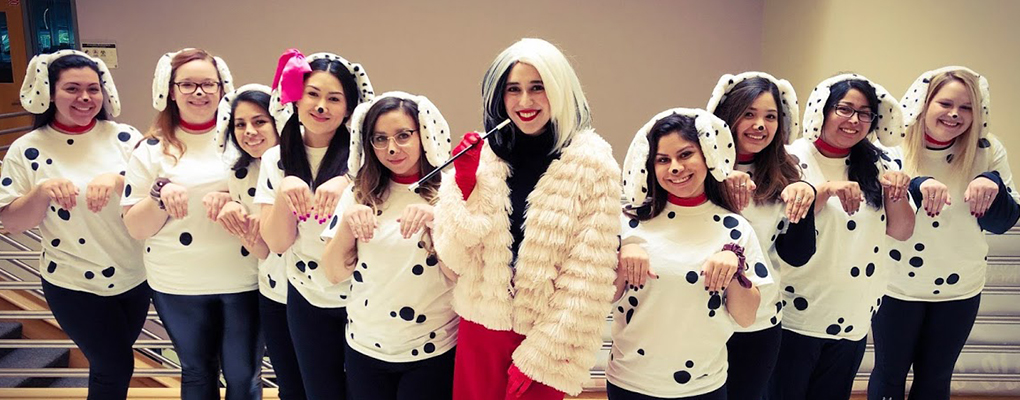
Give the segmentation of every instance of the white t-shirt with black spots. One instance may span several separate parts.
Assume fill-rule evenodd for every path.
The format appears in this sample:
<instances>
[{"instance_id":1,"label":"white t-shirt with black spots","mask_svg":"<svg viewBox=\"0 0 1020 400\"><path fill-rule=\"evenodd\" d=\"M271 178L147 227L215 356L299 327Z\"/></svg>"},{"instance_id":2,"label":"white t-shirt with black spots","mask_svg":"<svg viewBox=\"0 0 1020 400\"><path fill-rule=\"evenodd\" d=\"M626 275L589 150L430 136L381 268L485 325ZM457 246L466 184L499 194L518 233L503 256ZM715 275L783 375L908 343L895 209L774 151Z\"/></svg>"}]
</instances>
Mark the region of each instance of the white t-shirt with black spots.
<instances>
[{"instance_id":1,"label":"white t-shirt with black spots","mask_svg":"<svg viewBox=\"0 0 1020 400\"><path fill-rule=\"evenodd\" d=\"M459 317L453 310L451 302L454 283L442 273L435 255L426 251L426 243L429 239L420 234L405 240L400 232L400 223L396 221L410 204L427 204L422 197L410 191L408 185L391 182L388 197L377 218L378 226L371 241L357 243L358 260L352 279L352 287L347 310L349 319L347 343L352 349L373 358L388 362L403 362L418 361L443 354L456 346ZM339 215L354 202L353 190L346 190L328 227L321 235L325 238L333 238L339 226Z\"/></svg>"},{"instance_id":2,"label":"white t-shirt with black spots","mask_svg":"<svg viewBox=\"0 0 1020 400\"><path fill-rule=\"evenodd\" d=\"M290 283L310 304L322 308L338 308L346 306L351 284L350 279L334 285L329 282L324 270L317 268L325 247L325 239L321 238L322 231L326 226L311 218L303 222L298 221L298 231L295 241L284 256L286 276ZM276 190L284 178L284 171L280 162L280 146L269 149L263 154L254 203L259 205L264 204L274 204L277 196ZM327 148L319 148L304 147L314 177L324 157Z\"/></svg>"},{"instance_id":3,"label":"white t-shirt with black spots","mask_svg":"<svg viewBox=\"0 0 1020 400\"><path fill-rule=\"evenodd\" d=\"M858 340L863 339L869 331L871 318L880 305L888 282L888 243L893 240L886 236L885 209L876 209L862 202L860 210L851 216L844 211L837 196L831 196L822 210L816 214L816 253L804 266L795 267L779 259L776 265L783 282L781 292L784 308L783 329L816 338ZM814 144L802 138L787 147L790 154L797 158L806 181L816 187L828 181L848 181L848 158L828 158L819 153ZM890 168L879 161L879 174Z\"/></svg>"},{"instance_id":4,"label":"white t-shirt with black spots","mask_svg":"<svg viewBox=\"0 0 1020 400\"><path fill-rule=\"evenodd\" d=\"M270 252L265 260L258 260L258 274L259 290L262 295L271 300L284 304L286 303L287 288L285 270L285 258L283 254ZM260 211L258 206L254 204L254 200L260 167L260 160L255 159L246 167L231 171L228 186L231 197L239 201L245 208L249 214L259 215Z\"/></svg>"},{"instance_id":5,"label":"white t-shirt with black spots","mask_svg":"<svg viewBox=\"0 0 1020 400\"><path fill-rule=\"evenodd\" d=\"M748 268L745 275L760 288L773 284L756 234L748 222L741 217L707 201L696 207L684 207L668 204L660 215L643 222L623 217L622 240L625 244L640 243L649 254L651 267L660 278L647 281L643 289L632 290L628 288L614 307L612 335L613 345L606 373L609 382L627 390L651 396L667 398L696 396L718 389L726 382L727 360L726 343L737 325L725 309L723 296L716 292L706 292L700 273L704 262L729 242L742 245Z\"/></svg>"},{"instance_id":6,"label":"white t-shirt with black spots","mask_svg":"<svg viewBox=\"0 0 1020 400\"><path fill-rule=\"evenodd\" d=\"M61 133L48 126L31 131L14 141L5 156L0 179L0 207L5 207L44 181L55 178L69 179L79 190L76 207L71 210L62 209L53 201L39 227L42 238L42 257L39 264L42 275L46 281L63 288L87 292L103 296L112 296L128 291L146 280L141 254L141 244L130 237L120 216L121 193L112 193L106 207L98 213L90 212L86 202L88 184L99 175L124 172L130 152L142 137L133 127L108 121L97 121L94 128L82 134L72 135Z\"/></svg>"},{"instance_id":7,"label":"white t-shirt with black spots","mask_svg":"<svg viewBox=\"0 0 1020 400\"><path fill-rule=\"evenodd\" d=\"M785 217L785 203L778 201L771 203L759 204L752 201L740 214L748 221L758 237L762 254L766 255L765 266L773 279L773 284L760 287L761 299L754 324L746 328L736 326L735 332L757 332L777 325L782 319L782 303L779 295L780 277L776 274L773 266L779 258L777 253L775 243L781 233L785 232L788 221ZM737 164L734 169L754 175L754 164Z\"/></svg>"},{"instance_id":8,"label":"white t-shirt with black spots","mask_svg":"<svg viewBox=\"0 0 1020 400\"><path fill-rule=\"evenodd\" d=\"M988 245L977 218L970 214L969 204L964 201L964 194L971 181L983 172L997 172L1014 201L1020 202L1020 195L1015 188L1004 147L998 140L993 138L980 140L973 166L962 181L952 180L953 172L948 161L954 149L934 150L926 149L922 154L926 169L919 172L919 176L930 176L948 186L953 204L945 206L938 216L930 217L923 211L917 213L912 237L906 242L894 242L889 256L892 262L892 274L888 291L890 297L908 301L946 301L968 299L980 293L984 286L986 277ZM896 160L902 160L902 150L898 147L890 150L890 156Z\"/></svg>"},{"instance_id":9,"label":"white t-shirt with black spots","mask_svg":"<svg viewBox=\"0 0 1020 400\"><path fill-rule=\"evenodd\" d=\"M145 241L144 259L151 288L159 292L181 295L193 295L235 293L257 289L257 269L254 255L244 249L240 240L209 219L202 201L203 197L210 192L227 192L228 170L221 159L219 147L214 140L215 133L191 134L178 129L175 136L186 145L185 154L175 163L173 159L163 153L163 146L158 139L147 139L132 153L128 167L123 206L133 205L147 197L154 180L159 177L168 178L172 183L186 187L188 196L188 215L182 220L170 218L157 233Z\"/></svg>"}]
</instances>

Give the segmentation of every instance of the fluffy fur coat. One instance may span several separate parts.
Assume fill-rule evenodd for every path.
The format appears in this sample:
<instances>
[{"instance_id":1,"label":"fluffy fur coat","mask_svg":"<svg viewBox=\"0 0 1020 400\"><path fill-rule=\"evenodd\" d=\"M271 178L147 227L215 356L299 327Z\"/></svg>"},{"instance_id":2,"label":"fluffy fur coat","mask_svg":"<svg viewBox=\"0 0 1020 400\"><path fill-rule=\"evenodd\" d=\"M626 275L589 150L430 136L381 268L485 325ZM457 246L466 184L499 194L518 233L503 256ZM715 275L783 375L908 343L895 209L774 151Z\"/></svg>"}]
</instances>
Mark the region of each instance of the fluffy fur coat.
<instances>
[{"instance_id":1,"label":"fluffy fur coat","mask_svg":"<svg viewBox=\"0 0 1020 400\"><path fill-rule=\"evenodd\" d=\"M510 196L506 179L513 171L486 145L482 150L476 186L466 202L452 175L443 179L435 212L434 237L438 256L460 277L454 292L453 307L462 317L493 330L512 330L527 337L513 354L514 364L525 374L537 381L572 395L579 393L595 362L613 295L619 236L620 193L620 170L609 145L591 129L577 134L542 176L527 199L524 239L519 248L515 275L511 270Z\"/></svg>"}]
</instances>

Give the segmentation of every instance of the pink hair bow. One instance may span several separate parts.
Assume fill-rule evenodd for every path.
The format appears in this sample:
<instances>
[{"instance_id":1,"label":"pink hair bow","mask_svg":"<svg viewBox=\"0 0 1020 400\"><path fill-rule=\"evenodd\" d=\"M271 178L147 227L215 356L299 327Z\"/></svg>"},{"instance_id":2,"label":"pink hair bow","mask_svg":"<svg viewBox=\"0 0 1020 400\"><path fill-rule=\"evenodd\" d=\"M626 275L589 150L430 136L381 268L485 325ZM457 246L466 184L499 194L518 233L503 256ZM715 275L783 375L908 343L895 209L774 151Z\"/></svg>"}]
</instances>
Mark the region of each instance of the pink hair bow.
<instances>
[{"instance_id":1,"label":"pink hair bow","mask_svg":"<svg viewBox=\"0 0 1020 400\"><path fill-rule=\"evenodd\" d=\"M298 50L293 48L285 51L279 59L272 86L274 90L279 88L281 103L286 104L296 101L301 98L303 91L304 74L312 71L311 68L302 53Z\"/></svg>"}]
</instances>

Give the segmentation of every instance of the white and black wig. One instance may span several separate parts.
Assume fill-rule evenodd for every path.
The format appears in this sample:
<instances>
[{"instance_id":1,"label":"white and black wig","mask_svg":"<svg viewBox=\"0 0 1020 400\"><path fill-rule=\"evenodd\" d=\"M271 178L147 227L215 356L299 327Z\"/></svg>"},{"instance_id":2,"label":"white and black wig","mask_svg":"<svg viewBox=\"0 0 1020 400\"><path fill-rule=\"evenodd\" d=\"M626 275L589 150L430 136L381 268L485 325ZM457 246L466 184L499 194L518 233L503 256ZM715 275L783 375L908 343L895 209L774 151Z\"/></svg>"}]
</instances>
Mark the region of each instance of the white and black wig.
<instances>
[{"instance_id":1,"label":"white and black wig","mask_svg":"<svg viewBox=\"0 0 1020 400\"><path fill-rule=\"evenodd\" d=\"M541 76L550 106L550 116L551 132L554 136L553 153L558 153L572 138L579 131L591 128L591 117L588 103L575 72L562 52L549 42L541 39L525 38L515 43L499 54L487 70L482 83L483 113L483 122L487 132L508 118L504 97L506 82L513 66L520 62L533 66ZM514 135L505 135L495 134L490 136L489 143L498 154L500 149L512 148ZM517 130L516 126L511 124L512 129Z\"/></svg>"}]
</instances>

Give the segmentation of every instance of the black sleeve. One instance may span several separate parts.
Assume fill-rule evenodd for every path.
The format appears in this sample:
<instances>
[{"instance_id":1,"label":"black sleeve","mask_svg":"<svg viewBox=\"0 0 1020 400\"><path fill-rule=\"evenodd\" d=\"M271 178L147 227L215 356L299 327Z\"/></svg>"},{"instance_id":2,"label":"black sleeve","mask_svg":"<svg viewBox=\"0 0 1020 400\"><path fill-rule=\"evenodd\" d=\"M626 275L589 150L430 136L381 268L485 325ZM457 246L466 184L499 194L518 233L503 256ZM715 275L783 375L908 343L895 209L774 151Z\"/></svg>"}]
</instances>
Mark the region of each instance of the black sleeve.
<instances>
[{"instance_id":1,"label":"black sleeve","mask_svg":"<svg viewBox=\"0 0 1020 400\"><path fill-rule=\"evenodd\" d=\"M922 183L929 179L933 178L929 176L919 176L912 179L911 180L908 187L908 191L913 202L915 206L915 209L920 210L921 208L921 203L923 199L922 193L920 191L920 187Z\"/></svg>"},{"instance_id":2,"label":"black sleeve","mask_svg":"<svg viewBox=\"0 0 1020 400\"><path fill-rule=\"evenodd\" d=\"M984 177L996 183L999 189L997 196L984 215L978 219L979 226L984 230L996 234L1001 234L1007 232L1011 227L1015 225L1020 217L1020 205L1010 196L1004 183L999 175L993 172L985 172L978 176Z\"/></svg>"},{"instance_id":3,"label":"black sleeve","mask_svg":"<svg viewBox=\"0 0 1020 400\"><path fill-rule=\"evenodd\" d=\"M805 265L816 252L816 239L815 216L812 206L807 215L796 224L790 223L785 233L779 234L776 243L776 249L779 256L784 262L797 267ZM812 188L817 196L817 191L812 184Z\"/></svg>"}]
</instances>

